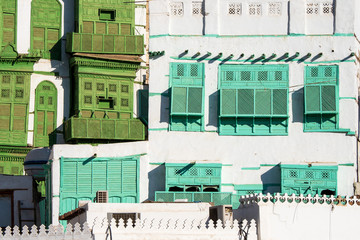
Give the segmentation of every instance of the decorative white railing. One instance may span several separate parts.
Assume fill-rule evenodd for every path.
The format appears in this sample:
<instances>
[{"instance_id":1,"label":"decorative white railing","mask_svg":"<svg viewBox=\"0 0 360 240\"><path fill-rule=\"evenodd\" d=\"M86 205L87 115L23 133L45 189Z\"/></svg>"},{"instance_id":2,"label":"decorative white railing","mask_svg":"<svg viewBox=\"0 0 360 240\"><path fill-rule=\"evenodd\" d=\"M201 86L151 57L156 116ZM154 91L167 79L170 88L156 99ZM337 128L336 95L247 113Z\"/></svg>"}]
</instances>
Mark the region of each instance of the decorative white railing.
<instances>
[{"instance_id":1,"label":"decorative white railing","mask_svg":"<svg viewBox=\"0 0 360 240\"><path fill-rule=\"evenodd\" d=\"M360 199L353 197L345 196L347 197L339 197L341 196L336 197L332 195L329 198L325 195L321 196L317 195L313 196L309 195L306 196L301 194L299 195L291 194L293 195L283 194L278 193L273 195L269 193L265 195L261 194L241 196L240 201L240 207L245 206L250 204L271 203L295 203L314 204L341 205L346 206L344 205L353 206L360 206Z\"/></svg>"},{"instance_id":2,"label":"decorative white railing","mask_svg":"<svg viewBox=\"0 0 360 240\"><path fill-rule=\"evenodd\" d=\"M114 218L110 223L107 219L96 219L91 229L86 222L82 227L77 223L73 226L69 223L65 229L60 225L56 226L50 225L47 230L43 224L39 228L33 225L30 230L26 225L21 230L16 226L13 228L7 227L4 232L0 232L0 240L19 240L23 239L32 240L49 240L53 239L60 240L67 240L71 239L82 240L88 240L92 239L97 240L113 239L130 240L151 240L166 239L189 240L214 239L221 240L258 240L255 220L248 221L244 219L239 226L238 220L222 222L220 219L215 222L211 220L207 221L203 221L191 219L137 219L134 222L130 219L125 221L121 218L117 223Z\"/></svg>"}]
</instances>

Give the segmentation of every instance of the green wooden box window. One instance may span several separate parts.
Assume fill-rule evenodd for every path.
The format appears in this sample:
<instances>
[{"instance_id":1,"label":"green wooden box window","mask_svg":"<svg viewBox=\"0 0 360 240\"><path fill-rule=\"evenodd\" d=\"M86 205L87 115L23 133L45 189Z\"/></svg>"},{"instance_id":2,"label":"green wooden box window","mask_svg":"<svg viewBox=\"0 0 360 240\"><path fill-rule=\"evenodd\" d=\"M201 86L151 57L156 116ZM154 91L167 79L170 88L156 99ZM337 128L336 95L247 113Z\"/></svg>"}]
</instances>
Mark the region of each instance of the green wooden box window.
<instances>
[{"instance_id":1,"label":"green wooden box window","mask_svg":"<svg viewBox=\"0 0 360 240\"><path fill-rule=\"evenodd\" d=\"M79 200L92 200L96 198L96 191L107 190L108 192L109 202L118 203L135 203L139 201L139 157L128 157L126 158L91 158L85 159L61 158L60 167L60 214L63 214L76 208Z\"/></svg>"},{"instance_id":2,"label":"green wooden box window","mask_svg":"<svg viewBox=\"0 0 360 240\"><path fill-rule=\"evenodd\" d=\"M288 65L263 65L259 66L239 65L221 65L219 71L220 114L219 117L219 135L286 135L288 126Z\"/></svg>"},{"instance_id":3,"label":"green wooden box window","mask_svg":"<svg viewBox=\"0 0 360 240\"><path fill-rule=\"evenodd\" d=\"M281 164L281 192L291 194L301 194L308 195L306 194L316 195L314 194L323 195L337 195L337 172L338 168L337 165L301 165Z\"/></svg>"},{"instance_id":4,"label":"green wooden box window","mask_svg":"<svg viewBox=\"0 0 360 240\"><path fill-rule=\"evenodd\" d=\"M338 107L339 103L338 82L338 66L332 65L326 66L306 66L305 71L304 103L304 130L309 131L329 131L339 128L338 121Z\"/></svg>"},{"instance_id":5,"label":"green wooden box window","mask_svg":"<svg viewBox=\"0 0 360 240\"><path fill-rule=\"evenodd\" d=\"M174 189L177 191L199 191L203 192L212 191L220 191L219 187L221 183L221 164L182 164L168 163L165 165L166 169L166 191L173 191Z\"/></svg>"},{"instance_id":6,"label":"green wooden box window","mask_svg":"<svg viewBox=\"0 0 360 240\"><path fill-rule=\"evenodd\" d=\"M175 131L204 131L204 126L203 120L204 112L203 100L204 96L204 81L203 64L199 63L170 63L170 78L171 96L170 119L170 130Z\"/></svg>"}]
</instances>

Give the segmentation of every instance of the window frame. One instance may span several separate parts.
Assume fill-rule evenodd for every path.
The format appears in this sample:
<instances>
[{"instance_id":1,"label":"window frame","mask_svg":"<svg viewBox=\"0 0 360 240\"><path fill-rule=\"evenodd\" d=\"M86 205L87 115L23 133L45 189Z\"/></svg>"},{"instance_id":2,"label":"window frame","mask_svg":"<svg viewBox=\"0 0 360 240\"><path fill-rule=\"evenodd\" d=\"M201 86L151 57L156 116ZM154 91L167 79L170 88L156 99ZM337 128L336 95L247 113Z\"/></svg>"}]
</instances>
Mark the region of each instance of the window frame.
<instances>
[{"instance_id":1,"label":"window frame","mask_svg":"<svg viewBox=\"0 0 360 240\"><path fill-rule=\"evenodd\" d=\"M288 135L289 111L289 68L287 64L267 65L234 65L228 64L219 66L219 79L218 83L219 99L218 129L219 135ZM240 102L238 98L240 90L253 90L253 113L239 113L239 108ZM286 90L286 112L278 114L274 114L274 98L273 91L276 90ZM257 105L256 92L263 90L270 92L269 98L268 113L258 113L256 110ZM223 114L223 94L224 90L235 91L235 96L233 104L234 113L230 114ZM260 80L261 74L260 73L267 72L265 80ZM232 77L227 80L227 72L233 72ZM242 73L247 73L245 81ZM278 72L282 73L279 76Z\"/></svg>"},{"instance_id":2,"label":"window frame","mask_svg":"<svg viewBox=\"0 0 360 240\"><path fill-rule=\"evenodd\" d=\"M321 65L311 66L307 65L304 70L304 98L303 102L304 106L304 115L303 132L330 132L339 130L339 65ZM322 89L327 86L331 86L334 87L335 94L334 95L335 110L331 111L326 111L321 108L323 108ZM319 110L308 110L307 100L308 98L307 92L309 87L319 87ZM331 67L334 72L335 76L329 77L328 80L326 76L322 76L325 74L325 68ZM319 77L311 77L310 72L313 68L322 69ZM325 121L331 115L334 120L328 119L328 121L335 121L334 127L327 127ZM309 118L313 118L313 124L308 123ZM320 124L317 128L315 124Z\"/></svg>"},{"instance_id":3,"label":"window frame","mask_svg":"<svg viewBox=\"0 0 360 240\"><path fill-rule=\"evenodd\" d=\"M205 92L204 83L204 63L191 63L175 62L170 64L170 85L169 83L170 91L170 99L169 106L170 104L169 119L169 130L172 131L202 132L204 131L204 96ZM201 88L201 111L193 112L189 112L189 89ZM174 111L174 94L177 88L186 88L185 107L185 111ZM197 72L196 76L192 76L192 66L197 66ZM183 66L183 75L178 75L178 66ZM191 124L199 124L199 127L195 127ZM184 125L184 128L180 127L181 124Z\"/></svg>"}]
</instances>

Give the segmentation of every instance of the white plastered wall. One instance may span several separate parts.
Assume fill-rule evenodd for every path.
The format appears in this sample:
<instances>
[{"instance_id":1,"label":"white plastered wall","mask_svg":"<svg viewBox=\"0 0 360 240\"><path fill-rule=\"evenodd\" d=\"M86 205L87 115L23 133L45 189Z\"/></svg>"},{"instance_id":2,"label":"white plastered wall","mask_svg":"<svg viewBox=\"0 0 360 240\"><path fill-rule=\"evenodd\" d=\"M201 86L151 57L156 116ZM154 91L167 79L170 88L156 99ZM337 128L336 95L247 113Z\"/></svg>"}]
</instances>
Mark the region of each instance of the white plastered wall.
<instances>
[{"instance_id":1,"label":"white plastered wall","mask_svg":"<svg viewBox=\"0 0 360 240\"><path fill-rule=\"evenodd\" d=\"M181 36L171 36L171 32L165 30L172 24L156 6L167 6L167 1L150 2L150 20L152 24L150 30L150 51L166 50L166 55L150 60L150 68L149 131L149 158L153 171L161 168L154 163L170 162L185 163L193 162L202 163L223 163L222 183L230 184L262 184L263 179L268 184L279 183L280 177L276 178L276 165L282 162L290 162L295 164L307 162L334 162L339 164L338 177L338 193L344 195L353 195L352 183L356 180L357 142L355 136L347 136L346 132L338 133L303 132L303 90L305 65L339 65L339 128L358 131L358 105L356 100L358 96L357 67L349 54L359 47L353 36L301 36L305 34L318 35L333 34L333 19L330 30L316 32L318 27L327 27L329 23L318 22L309 33L305 19L305 0L289 0L290 15L289 32L294 34L287 37L274 36L268 37L242 36L192 36L192 31ZM245 55L242 60L254 54L256 58L264 54L268 57L274 53L279 57L288 52L291 57L298 51L302 57L309 53L313 55L304 62L291 61L287 62L270 62L266 64L287 64L289 68L289 115L288 136L220 136L216 133L218 122L218 99L217 88L219 61L202 60L205 65L204 133L168 131L169 111L169 62L198 62L197 59L189 60L197 52L200 52L199 59L208 52L212 53L211 58L222 52L224 59L233 54L232 60L238 59L241 53ZM206 8L206 34L217 34L221 32L219 25L223 18L212 11L217 11L222 3L218 2ZM348 2L338 0L337 4L343 4L335 25L345 33L353 31L352 25L339 16L348 14L347 18L353 14L352 1ZM160 180L154 175L149 182L158 182L158 188L153 191L164 190L164 184L159 184L166 179L162 170L158 170L162 179ZM188 54L184 55L188 60L179 60L179 55L188 49ZM221 64L243 64L243 62L229 62ZM226 186L221 189L231 191L232 187ZM266 24L258 32L265 31ZM324 55L319 58L314 57L320 53ZM207 25L207 19L213 23ZM248 28L256 27L255 23ZM348 62L339 60L352 60ZM162 21L157 23L160 17Z\"/></svg>"}]
</instances>

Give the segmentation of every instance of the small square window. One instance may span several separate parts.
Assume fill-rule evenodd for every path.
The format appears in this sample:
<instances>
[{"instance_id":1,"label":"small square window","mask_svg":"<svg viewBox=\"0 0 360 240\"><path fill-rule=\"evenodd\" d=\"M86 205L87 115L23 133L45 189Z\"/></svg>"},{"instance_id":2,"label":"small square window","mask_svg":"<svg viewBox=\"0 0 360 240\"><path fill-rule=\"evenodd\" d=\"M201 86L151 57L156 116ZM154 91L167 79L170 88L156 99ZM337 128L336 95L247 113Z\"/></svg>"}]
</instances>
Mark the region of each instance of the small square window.
<instances>
[{"instance_id":1,"label":"small square window","mask_svg":"<svg viewBox=\"0 0 360 240\"><path fill-rule=\"evenodd\" d=\"M174 3L170 3L170 15L173 16L183 16L184 11L183 8L183 3L181 2L172 2Z\"/></svg>"},{"instance_id":2,"label":"small square window","mask_svg":"<svg viewBox=\"0 0 360 240\"><path fill-rule=\"evenodd\" d=\"M260 3L253 3L249 4L249 15L254 16L261 16L262 14L262 4Z\"/></svg>"},{"instance_id":3,"label":"small square window","mask_svg":"<svg viewBox=\"0 0 360 240\"><path fill-rule=\"evenodd\" d=\"M116 12L115 10L111 10L99 9L99 19L101 20L110 21L114 21L116 16Z\"/></svg>"},{"instance_id":4,"label":"small square window","mask_svg":"<svg viewBox=\"0 0 360 240\"><path fill-rule=\"evenodd\" d=\"M192 2L192 15L195 16L199 16L203 15L203 6L202 2L195 1L197 2Z\"/></svg>"},{"instance_id":5,"label":"small square window","mask_svg":"<svg viewBox=\"0 0 360 240\"><path fill-rule=\"evenodd\" d=\"M231 15L241 15L242 11L242 7L241 3L229 3L228 6L228 14Z\"/></svg>"},{"instance_id":6,"label":"small square window","mask_svg":"<svg viewBox=\"0 0 360 240\"><path fill-rule=\"evenodd\" d=\"M281 14L282 3L280 2L271 2L273 3L269 3L269 15L272 16L280 16Z\"/></svg>"}]
</instances>

